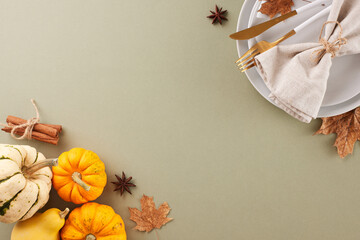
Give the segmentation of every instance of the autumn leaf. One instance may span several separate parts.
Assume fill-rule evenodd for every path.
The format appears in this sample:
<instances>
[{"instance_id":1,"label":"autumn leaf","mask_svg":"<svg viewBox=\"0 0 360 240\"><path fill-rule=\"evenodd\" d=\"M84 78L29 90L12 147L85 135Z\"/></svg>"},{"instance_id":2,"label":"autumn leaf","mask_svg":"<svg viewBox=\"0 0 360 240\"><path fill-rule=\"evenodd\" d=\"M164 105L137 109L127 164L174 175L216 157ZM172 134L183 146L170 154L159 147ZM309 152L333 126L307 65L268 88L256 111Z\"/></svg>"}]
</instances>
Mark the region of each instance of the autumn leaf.
<instances>
[{"instance_id":1,"label":"autumn leaf","mask_svg":"<svg viewBox=\"0 0 360 240\"><path fill-rule=\"evenodd\" d=\"M354 145L357 140L360 140L360 107L359 107L351 111L337 116L329 117L322 118L322 124L319 130L314 134L323 134L327 135L331 133L336 133L337 137L334 146L338 147L337 148L338 155L342 158L353 152Z\"/></svg>"},{"instance_id":2,"label":"autumn leaf","mask_svg":"<svg viewBox=\"0 0 360 240\"><path fill-rule=\"evenodd\" d=\"M267 15L271 18L273 18L276 14L281 13L281 15L283 15L287 13L292 11L291 8L294 4L293 0L266 0L266 1L264 4L263 2L259 11L260 12Z\"/></svg>"},{"instance_id":3,"label":"autumn leaf","mask_svg":"<svg viewBox=\"0 0 360 240\"><path fill-rule=\"evenodd\" d=\"M153 197L149 197L145 195L140 199L142 211L141 211L136 208L129 208L130 214L130 219L137 223L137 225L134 229L141 231L149 232L155 228L159 229L164 225L173 219L167 217L171 209L166 201L157 209L153 200Z\"/></svg>"}]
</instances>

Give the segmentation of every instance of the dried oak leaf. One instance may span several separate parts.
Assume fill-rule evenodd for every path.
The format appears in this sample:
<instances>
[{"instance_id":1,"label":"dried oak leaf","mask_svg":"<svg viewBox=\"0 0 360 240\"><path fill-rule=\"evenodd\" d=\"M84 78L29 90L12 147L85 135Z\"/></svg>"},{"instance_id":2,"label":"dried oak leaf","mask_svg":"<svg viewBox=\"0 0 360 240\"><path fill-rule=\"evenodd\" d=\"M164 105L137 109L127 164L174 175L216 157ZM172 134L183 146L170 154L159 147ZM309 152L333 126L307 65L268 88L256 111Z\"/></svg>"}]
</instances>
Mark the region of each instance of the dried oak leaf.
<instances>
[{"instance_id":1,"label":"dried oak leaf","mask_svg":"<svg viewBox=\"0 0 360 240\"><path fill-rule=\"evenodd\" d=\"M276 14L281 13L281 15L283 15L287 13L292 11L291 8L294 4L293 0L266 0L266 1L264 4L263 2L259 11L260 12L267 15L271 18L273 18Z\"/></svg>"},{"instance_id":2,"label":"dried oak leaf","mask_svg":"<svg viewBox=\"0 0 360 240\"><path fill-rule=\"evenodd\" d=\"M141 211L136 208L129 208L130 214L130 219L137 223L137 226L133 228L140 231L149 232L155 228L159 229L164 225L173 219L167 217L171 209L166 201L157 209L153 200L153 197L149 197L145 195L140 199L142 211Z\"/></svg>"},{"instance_id":3,"label":"dried oak leaf","mask_svg":"<svg viewBox=\"0 0 360 240\"><path fill-rule=\"evenodd\" d=\"M336 133L337 137L334 146L338 147L337 148L338 155L342 158L353 152L354 145L357 140L360 140L360 106L358 108L343 114L331 117L322 118L322 124L319 130L314 134L324 134L326 135L332 133Z\"/></svg>"}]
</instances>

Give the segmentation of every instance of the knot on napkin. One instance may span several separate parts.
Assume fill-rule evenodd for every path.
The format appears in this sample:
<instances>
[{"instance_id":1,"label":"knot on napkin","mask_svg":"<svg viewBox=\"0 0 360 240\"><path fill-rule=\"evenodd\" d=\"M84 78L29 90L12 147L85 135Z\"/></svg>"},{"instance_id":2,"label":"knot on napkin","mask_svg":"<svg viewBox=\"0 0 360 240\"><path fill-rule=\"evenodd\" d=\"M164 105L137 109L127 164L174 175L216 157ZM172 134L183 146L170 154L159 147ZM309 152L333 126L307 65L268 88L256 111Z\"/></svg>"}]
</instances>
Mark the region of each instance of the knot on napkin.
<instances>
[{"instance_id":1,"label":"knot on napkin","mask_svg":"<svg viewBox=\"0 0 360 240\"><path fill-rule=\"evenodd\" d=\"M32 99L31 98L31 103L32 103L35 109L36 113L36 117L35 117L28 119L26 123L18 125L13 125L7 124L9 125L1 124L0 125L2 126L11 128L11 135L14 139L21 140L27 138L27 139L31 139L33 129L35 125L36 124L40 122L39 112L34 100ZM20 128L25 128L24 133L22 136L18 137L15 136L15 133L17 129L22 129Z\"/></svg>"},{"instance_id":2,"label":"knot on napkin","mask_svg":"<svg viewBox=\"0 0 360 240\"><path fill-rule=\"evenodd\" d=\"M330 53L332 58L336 57L336 52L340 50L341 47L347 43L347 39L342 37L343 30L341 24L337 21L328 21L323 24L320 34L319 39L319 43L321 43L323 47L322 49L316 50L312 54L317 54L316 61L317 62L319 62L322 57L327 53ZM330 42L324 38L322 38L322 36L325 26L330 23L334 23L338 25L340 29L339 35L337 39L336 39L332 42Z\"/></svg>"}]
</instances>

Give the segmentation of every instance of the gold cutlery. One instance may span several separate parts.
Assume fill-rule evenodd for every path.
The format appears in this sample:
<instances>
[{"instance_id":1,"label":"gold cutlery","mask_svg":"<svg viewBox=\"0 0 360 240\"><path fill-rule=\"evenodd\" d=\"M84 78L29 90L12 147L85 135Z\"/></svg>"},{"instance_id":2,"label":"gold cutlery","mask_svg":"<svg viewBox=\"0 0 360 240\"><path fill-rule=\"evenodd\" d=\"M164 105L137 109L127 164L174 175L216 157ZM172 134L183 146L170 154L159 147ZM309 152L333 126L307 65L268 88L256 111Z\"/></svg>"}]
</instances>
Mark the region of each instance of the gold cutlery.
<instances>
[{"instance_id":1,"label":"gold cutlery","mask_svg":"<svg viewBox=\"0 0 360 240\"><path fill-rule=\"evenodd\" d=\"M259 54L264 52L274 47L280 43L294 35L298 32L300 31L319 18L323 17L329 13L331 9L331 5L329 6L307 20L277 40L273 42L261 41L257 43L253 46L244 54L236 61L237 65L241 71L242 72L243 72L255 66L256 65L255 61L255 57Z\"/></svg>"},{"instance_id":2,"label":"gold cutlery","mask_svg":"<svg viewBox=\"0 0 360 240\"><path fill-rule=\"evenodd\" d=\"M257 36L270 28L275 25L285 20L301 13L316 6L322 4L329 3L333 0L318 0L301 7L298 10L294 10L286 14L270 20L265 22L246 29L240 31L232 34L229 37L236 40L245 40L250 39Z\"/></svg>"}]
</instances>

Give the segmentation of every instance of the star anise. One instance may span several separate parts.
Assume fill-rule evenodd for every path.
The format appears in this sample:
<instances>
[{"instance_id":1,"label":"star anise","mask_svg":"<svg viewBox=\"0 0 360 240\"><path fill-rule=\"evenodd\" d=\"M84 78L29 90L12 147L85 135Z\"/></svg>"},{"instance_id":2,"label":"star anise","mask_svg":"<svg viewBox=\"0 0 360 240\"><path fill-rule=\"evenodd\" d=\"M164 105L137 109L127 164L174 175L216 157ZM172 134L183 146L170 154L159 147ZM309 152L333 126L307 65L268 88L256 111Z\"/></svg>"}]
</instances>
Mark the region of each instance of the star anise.
<instances>
[{"instance_id":1,"label":"star anise","mask_svg":"<svg viewBox=\"0 0 360 240\"><path fill-rule=\"evenodd\" d=\"M121 195L126 191L131 194L132 194L130 188L131 187L136 187L136 185L130 182L132 179L132 177L126 178L125 174L126 173L122 172L122 177L119 177L119 176L115 174L116 178L117 178L118 182L111 182L117 187L113 190L116 191L120 191Z\"/></svg>"},{"instance_id":2,"label":"star anise","mask_svg":"<svg viewBox=\"0 0 360 240\"><path fill-rule=\"evenodd\" d=\"M218 23L222 24L222 20L229 20L224 16L227 12L227 10L224 10L223 12L222 8L218 9L220 8L216 5L215 6L215 12L210 10L210 12L213 14L206 17L209 18L213 19L212 24L217 23L215 22L220 22Z\"/></svg>"}]
</instances>

